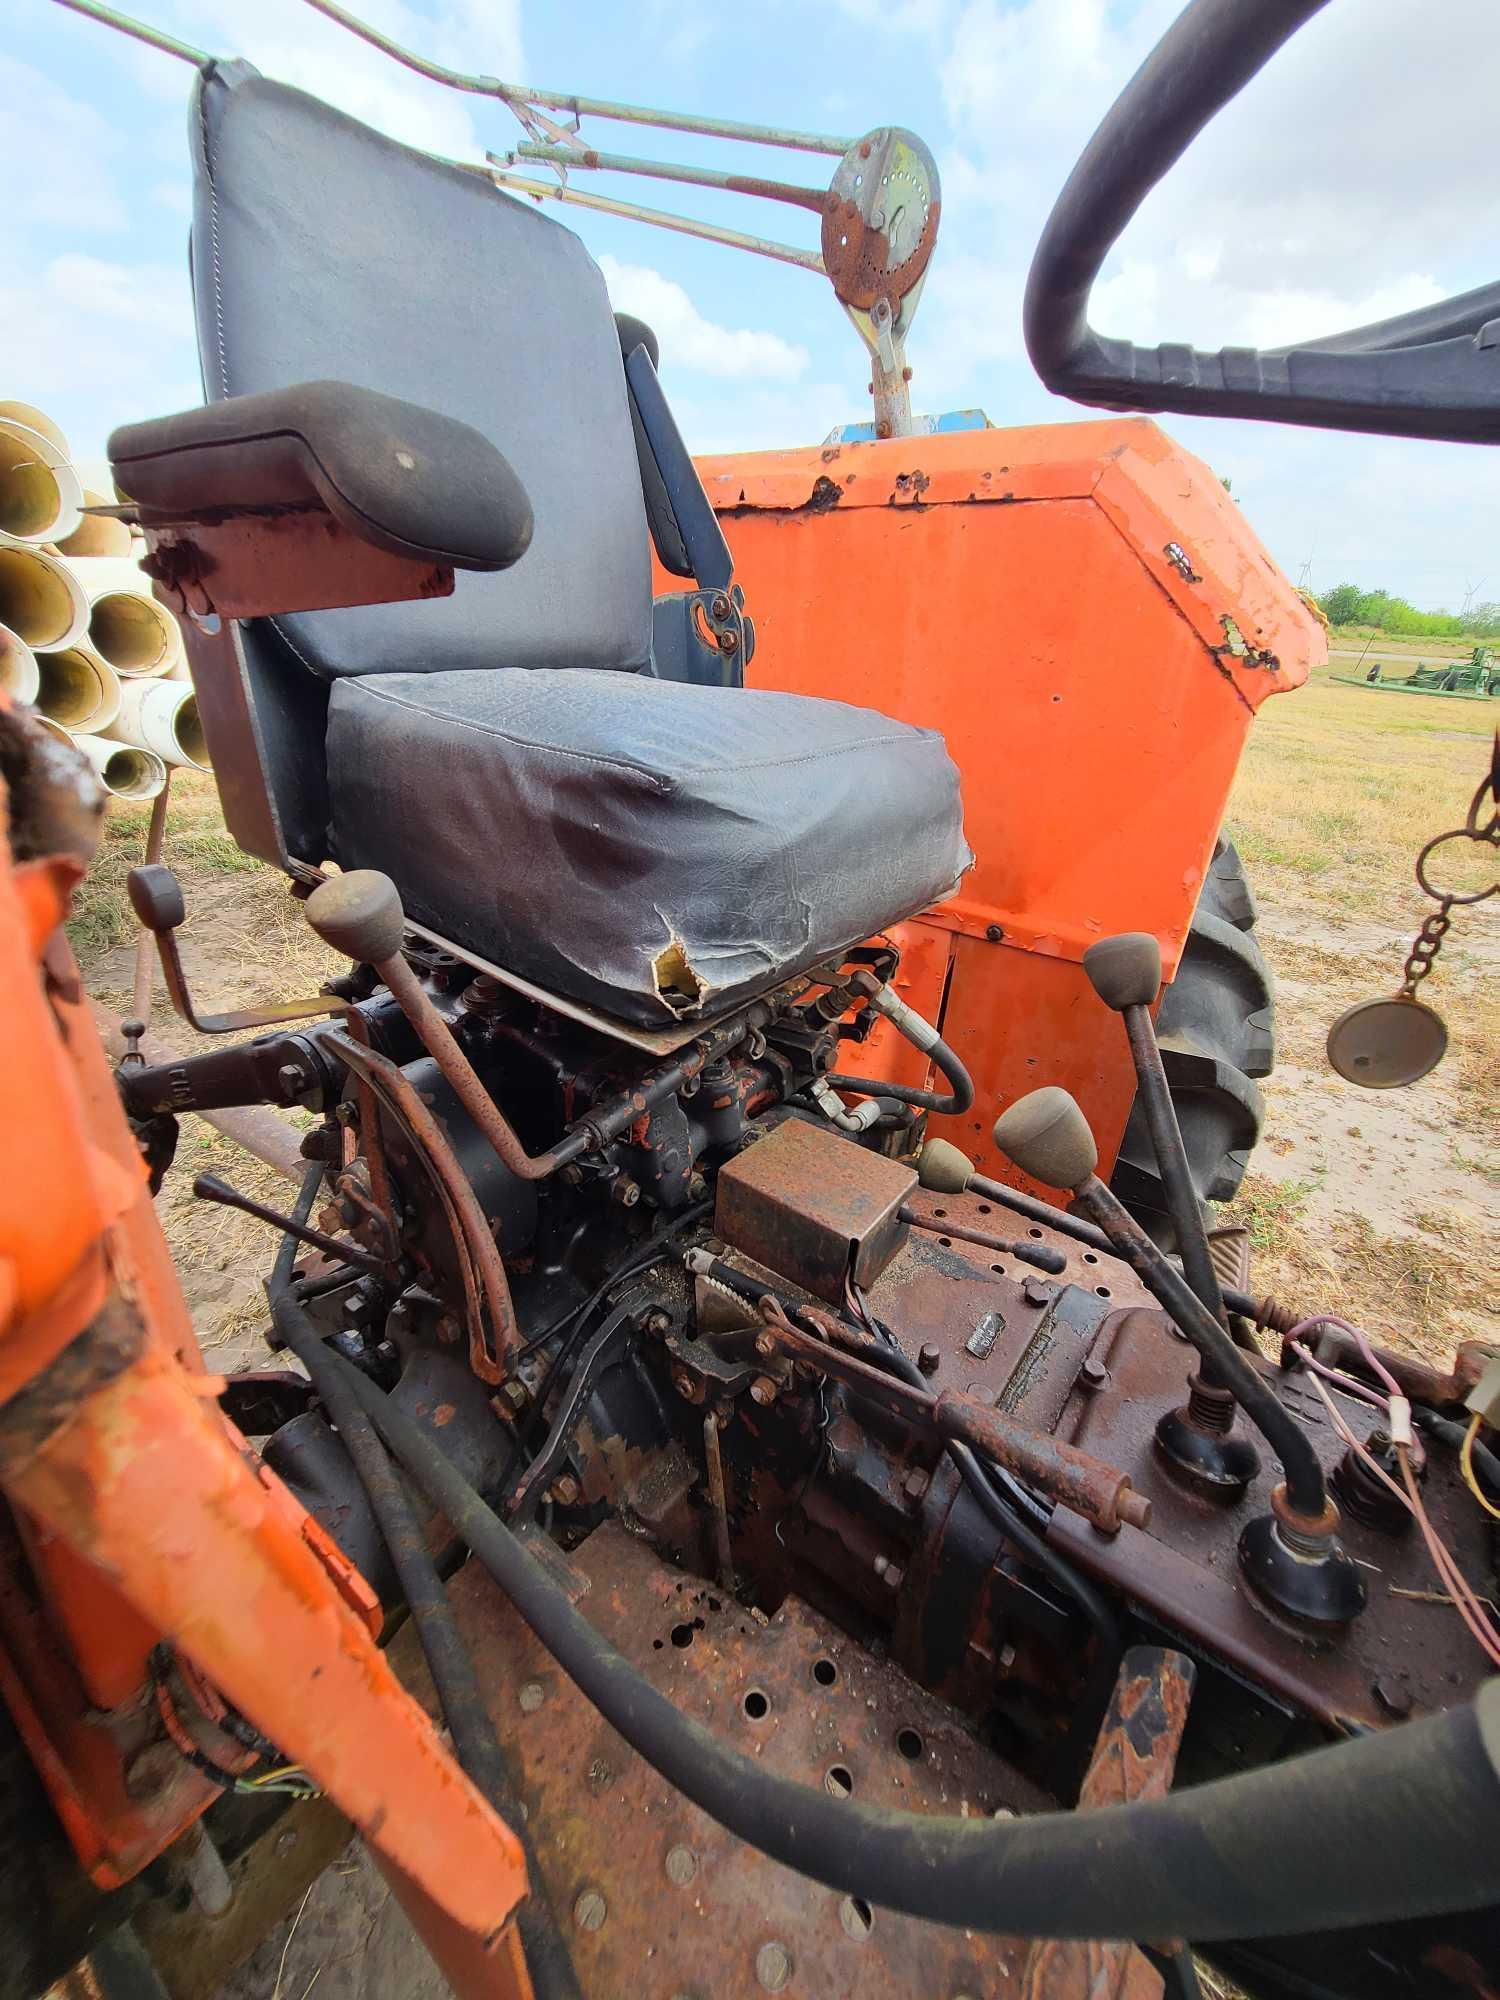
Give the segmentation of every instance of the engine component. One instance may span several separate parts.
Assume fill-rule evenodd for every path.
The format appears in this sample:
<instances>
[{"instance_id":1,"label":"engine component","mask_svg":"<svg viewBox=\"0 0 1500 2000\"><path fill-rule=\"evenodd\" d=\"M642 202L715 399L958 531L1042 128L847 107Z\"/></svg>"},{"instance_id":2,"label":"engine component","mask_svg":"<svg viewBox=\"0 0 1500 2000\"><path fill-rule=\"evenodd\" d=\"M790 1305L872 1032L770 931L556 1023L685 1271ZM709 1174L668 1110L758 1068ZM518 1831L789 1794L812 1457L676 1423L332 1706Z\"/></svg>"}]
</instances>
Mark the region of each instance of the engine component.
<instances>
[{"instance_id":1,"label":"engine component","mask_svg":"<svg viewBox=\"0 0 1500 2000\"><path fill-rule=\"evenodd\" d=\"M788 1118L721 1169L717 1181L715 1228L726 1243L822 1299L842 1305L849 1281L866 1288L886 1269L907 1234L902 1210L919 1183L916 1171L796 1118Z\"/></svg>"}]
</instances>

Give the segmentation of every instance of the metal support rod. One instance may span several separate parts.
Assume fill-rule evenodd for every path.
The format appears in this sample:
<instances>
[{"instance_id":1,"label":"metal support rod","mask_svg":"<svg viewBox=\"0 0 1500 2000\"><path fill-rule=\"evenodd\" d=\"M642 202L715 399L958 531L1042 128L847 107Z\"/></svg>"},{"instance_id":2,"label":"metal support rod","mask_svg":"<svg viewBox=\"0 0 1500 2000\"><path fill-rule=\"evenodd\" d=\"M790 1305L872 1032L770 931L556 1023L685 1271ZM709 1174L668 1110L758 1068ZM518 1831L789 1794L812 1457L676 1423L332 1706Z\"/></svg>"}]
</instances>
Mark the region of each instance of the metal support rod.
<instances>
[{"instance_id":1,"label":"metal support rod","mask_svg":"<svg viewBox=\"0 0 1500 2000\"><path fill-rule=\"evenodd\" d=\"M719 1413L711 1410L704 1416L703 1431L708 1490L714 1521L718 1581L727 1592L734 1590L734 1573L727 1510L726 1490L719 1434Z\"/></svg>"},{"instance_id":2,"label":"metal support rod","mask_svg":"<svg viewBox=\"0 0 1500 2000\"><path fill-rule=\"evenodd\" d=\"M493 77L456 71L409 51L330 0L306 0L317 11L418 74L458 90L495 97L519 112L538 105L567 112L576 117L590 115L609 120L740 140L763 145L842 156L854 142L850 139L722 119L707 118L508 83Z\"/></svg>"},{"instance_id":3,"label":"metal support rod","mask_svg":"<svg viewBox=\"0 0 1500 2000\"><path fill-rule=\"evenodd\" d=\"M491 155L490 177L498 187L540 200L552 200L646 223L682 234L760 255L826 276L826 268L819 253L801 250L775 241L579 189L538 181L510 172Z\"/></svg>"},{"instance_id":4,"label":"metal support rod","mask_svg":"<svg viewBox=\"0 0 1500 2000\"><path fill-rule=\"evenodd\" d=\"M616 172L765 198L807 208L821 216L830 199L826 190L682 164L664 162L582 148L522 142L506 155L507 162L523 159L566 168Z\"/></svg>"},{"instance_id":5,"label":"metal support rod","mask_svg":"<svg viewBox=\"0 0 1500 2000\"><path fill-rule=\"evenodd\" d=\"M900 1219L909 1226L937 1235L951 1237L1011 1256L1053 1275L1060 1275L1066 1270L1066 1259L1062 1253L1049 1246L1002 1238L985 1231L951 1222L946 1216L940 1221L904 1205L900 1211Z\"/></svg>"},{"instance_id":6,"label":"metal support rod","mask_svg":"<svg viewBox=\"0 0 1500 2000\"><path fill-rule=\"evenodd\" d=\"M1204 1222L1149 1007L1130 1005L1121 1010L1137 1076L1138 1094L1157 1161L1185 1277L1196 1295L1221 1324L1227 1325L1219 1278L1213 1264Z\"/></svg>"},{"instance_id":7,"label":"metal support rod","mask_svg":"<svg viewBox=\"0 0 1500 2000\"><path fill-rule=\"evenodd\" d=\"M382 1278L388 1274L385 1265L359 1248L307 1225L245 1195L215 1175L201 1173L192 1183L195 1197L241 1211L281 1231L286 1235L370 1276Z\"/></svg>"},{"instance_id":8,"label":"metal support rod","mask_svg":"<svg viewBox=\"0 0 1500 2000\"><path fill-rule=\"evenodd\" d=\"M56 0L59 4L88 18L95 20L160 51L201 67L212 59L209 54L95 0Z\"/></svg>"}]
</instances>

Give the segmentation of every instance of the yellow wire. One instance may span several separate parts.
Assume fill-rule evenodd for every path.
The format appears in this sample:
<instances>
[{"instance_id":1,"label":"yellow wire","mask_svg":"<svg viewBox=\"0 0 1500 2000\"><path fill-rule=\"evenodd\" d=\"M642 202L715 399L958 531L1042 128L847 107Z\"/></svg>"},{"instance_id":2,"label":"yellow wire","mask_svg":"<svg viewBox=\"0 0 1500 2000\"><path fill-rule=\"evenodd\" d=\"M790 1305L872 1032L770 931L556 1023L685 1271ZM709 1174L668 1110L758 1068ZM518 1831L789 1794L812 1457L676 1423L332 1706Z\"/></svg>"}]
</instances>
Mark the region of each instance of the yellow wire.
<instances>
[{"instance_id":1,"label":"yellow wire","mask_svg":"<svg viewBox=\"0 0 1500 2000\"><path fill-rule=\"evenodd\" d=\"M251 1786L259 1786L292 1777L303 1777L302 1767L291 1763L247 1778L245 1782Z\"/></svg>"},{"instance_id":2,"label":"yellow wire","mask_svg":"<svg viewBox=\"0 0 1500 2000\"><path fill-rule=\"evenodd\" d=\"M1465 1483L1486 1513L1496 1520L1500 1520L1500 1509L1491 1503L1480 1487L1472 1463L1472 1451L1482 1420L1481 1415L1475 1413L1468 1427L1459 1454L1460 1469Z\"/></svg>"}]
</instances>

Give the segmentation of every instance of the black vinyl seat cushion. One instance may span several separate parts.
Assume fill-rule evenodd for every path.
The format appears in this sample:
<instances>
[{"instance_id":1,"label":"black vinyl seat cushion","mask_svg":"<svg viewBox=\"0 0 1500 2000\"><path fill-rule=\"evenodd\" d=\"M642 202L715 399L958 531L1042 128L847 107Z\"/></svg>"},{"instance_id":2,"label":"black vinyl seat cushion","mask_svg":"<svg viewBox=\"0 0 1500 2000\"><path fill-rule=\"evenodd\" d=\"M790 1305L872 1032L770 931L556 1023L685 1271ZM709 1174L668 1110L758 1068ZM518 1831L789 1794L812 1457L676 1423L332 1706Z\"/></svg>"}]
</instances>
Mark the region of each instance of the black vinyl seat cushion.
<instances>
[{"instance_id":1,"label":"black vinyl seat cushion","mask_svg":"<svg viewBox=\"0 0 1500 2000\"><path fill-rule=\"evenodd\" d=\"M963 837L957 773L940 736L842 703L762 690L703 688L603 670L493 669L345 677L333 683L327 742L334 845L340 865L378 867L397 881L411 917L463 948L614 1018L649 1027L712 1017L949 894L972 859Z\"/></svg>"}]
</instances>

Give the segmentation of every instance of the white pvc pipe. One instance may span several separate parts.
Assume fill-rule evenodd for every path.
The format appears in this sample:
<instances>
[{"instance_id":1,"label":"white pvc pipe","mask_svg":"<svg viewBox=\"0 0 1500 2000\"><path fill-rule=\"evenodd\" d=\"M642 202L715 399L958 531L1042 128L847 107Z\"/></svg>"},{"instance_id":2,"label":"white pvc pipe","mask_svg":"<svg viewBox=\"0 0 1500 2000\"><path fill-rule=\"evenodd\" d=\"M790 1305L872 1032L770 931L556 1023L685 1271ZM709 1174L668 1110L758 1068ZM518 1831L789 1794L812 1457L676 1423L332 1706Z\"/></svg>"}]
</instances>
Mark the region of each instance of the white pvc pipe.
<instances>
[{"instance_id":1,"label":"white pvc pipe","mask_svg":"<svg viewBox=\"0 0 1500 2000\"><path fill-rule=\"evenodd\" d=\"M134 550L129 526L115 517L83 514L76 529L58 544L60 553L70 559L130 558ZM81 501L86 508L114 504L102 495L84 488Z\"/></svg>"},{"instance_id":2,"label":"white pvc pipe","mask_svg":"<svg viewBox=\"0 0 1500 2000\"><path fill-rule=\"evenodd\" d=\"M139 678L122 682L118 714L105 733L114 739L153 751L169 765L186 765L203 770L211 768L192 685L181 681Z\"/></svg>"},{"instance_id":3,"label":"white pvc pipe","mask_svg":"<svg viewBox=\"0 0 1500 2000\"><path fill-rule=\"evenodd\" d=\"M20 424L43 435L62 458L71 460L70 448L66 437L59 426L43 411L37 407L18 401L0 401L0 422Z\"/></svg>"},{"instance_id":4,"label":"white pvc pipe","mask_svg":"<svg viewBox=\"0 0 1500 2000\"><path fill-rule=\"evenodd\" d=\"M173 614L144 591L113 587L96 594L89 608L88 638L94 650L124 677L151 676L167 671L182 651L181 631Z\"/></svg>"},{"instance_id":5,"label":"white pvc pipe","mask_svg":"<svg viewBox=\"0 0 1500 2000\"><path fill-rule=\"evenodd\" d=\"M69 648L81 642L87 633L89 609L85 593L65 563L37 548L15 545L0 545L0 621L35 650Z\"/></svg>"},{"instance_id":6,"label":"white pvc pipe","mask_svg":"<svg viewBox=\"0 0 1500 2000\"><path fill-rule=\"evenodd\" d=\"M0 624L0 686L17 704L30 705L35 703L39 686L39 671L34 654L24 640L4 626Z\"/></svg>"},{"instance_id":7,"label":"white pvc pipe","mask_svg":"<svg viewBox=\"0 0 1500 2000\"><path fill-rule=\"evenodd\" d=\"M83 489L64 451L60 452L45 434L22 423L0 418L0 542L32 544L53 542L72 533L82 520Z\"/></svg>"},{"instance_id":8,"label":"white pvc pipe","mask_svg":"<svg viewBox=\"0 0 1500 2000\"><path fill-rule=\"evenodd\" d=\"M165 788L167 774L166 763L153 751L92 734L75 733L71 741L88 758L110 796L138 800L152 800Z\"/></svg>"},{"instance_id":9,"label":"white pvc pipe","mask_svg":"<svg viewBox=\"0 0 1500 2000\"><path fill-rule=\"evenodd\" d=\"M40 684L35 704L44 716L71 731L100 735L115 722L121 703L121 682L113 669L84 644L69 648L36 653Z\"/></svg>"}]
</instances>

